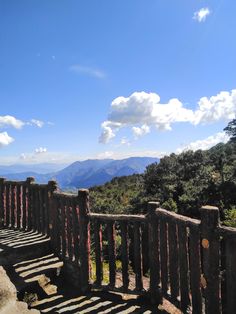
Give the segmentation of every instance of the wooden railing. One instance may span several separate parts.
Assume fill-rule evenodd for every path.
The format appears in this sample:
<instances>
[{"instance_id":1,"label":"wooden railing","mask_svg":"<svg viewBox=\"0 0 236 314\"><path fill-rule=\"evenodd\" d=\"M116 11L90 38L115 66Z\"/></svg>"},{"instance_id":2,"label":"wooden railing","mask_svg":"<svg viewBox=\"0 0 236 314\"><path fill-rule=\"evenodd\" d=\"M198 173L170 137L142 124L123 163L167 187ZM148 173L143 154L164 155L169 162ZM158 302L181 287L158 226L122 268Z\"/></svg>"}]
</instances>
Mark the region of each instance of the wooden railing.
<instances>
[{"instance_id":1,"label":"wooden railing","mask_svg":"<svg viewBox=\"0 0 236 314\"><path fill-rule=\"evenodd\" d=\"M185 313L227 313L232 314L236 312L236 229L219 225L219 210L215 207L207 206L200 208L201 220L196 220L161 209L157 202L149 202L147 215L120 215L98 214L89 211L89 190L79 190L78 195L73 195L59 192L55 181L51 181L46 185L36 184L32 177L22 182L10 181L0 178L0 227L24 230L33 230L50 236L52 249L64 262L64 273L71 273L67 277L84 292L92 288L138 294L148 294L152 303L162 303L162 297L167 298Z\"/></svg>"}]
</instances>

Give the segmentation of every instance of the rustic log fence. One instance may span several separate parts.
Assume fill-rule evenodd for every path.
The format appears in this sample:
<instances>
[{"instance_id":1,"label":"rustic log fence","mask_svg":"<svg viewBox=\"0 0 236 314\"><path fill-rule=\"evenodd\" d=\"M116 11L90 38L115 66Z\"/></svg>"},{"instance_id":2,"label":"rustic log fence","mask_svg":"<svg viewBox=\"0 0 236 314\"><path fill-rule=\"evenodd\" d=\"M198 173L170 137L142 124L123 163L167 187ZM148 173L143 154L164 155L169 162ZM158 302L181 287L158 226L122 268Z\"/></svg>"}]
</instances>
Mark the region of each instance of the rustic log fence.
<instances>
[{"instance_id":1,"label":"rustic log fence","mask_svg":"<svg viewBox=\"0 0 236 314\"><path fill-rule=\"evenodd\" d=\"M183 313L225 313L232 314L236 312L236 229L219 225L219 210L215 207L207 206L200 208L201 220L193 219L159 208L159 203L149 202L147 215L122 215L100 214L90 212L88 190L79 190L78 195L67 194L59 192L55 181L50 181L46 184L36 184L33 178L29 178L25 181L10 181L0 178L0 228L9 228L25 231L33 230L51 237L51 248L64 262L66 270L73 271L71 278L84 293L92 288L144 295L148 295L152 303L161 303L164 296L181 309ZM149 266L148 273L144 273L144 259L148 253ZM104 273L109 269L108 275Z\"/></svg>"}]
</instances>

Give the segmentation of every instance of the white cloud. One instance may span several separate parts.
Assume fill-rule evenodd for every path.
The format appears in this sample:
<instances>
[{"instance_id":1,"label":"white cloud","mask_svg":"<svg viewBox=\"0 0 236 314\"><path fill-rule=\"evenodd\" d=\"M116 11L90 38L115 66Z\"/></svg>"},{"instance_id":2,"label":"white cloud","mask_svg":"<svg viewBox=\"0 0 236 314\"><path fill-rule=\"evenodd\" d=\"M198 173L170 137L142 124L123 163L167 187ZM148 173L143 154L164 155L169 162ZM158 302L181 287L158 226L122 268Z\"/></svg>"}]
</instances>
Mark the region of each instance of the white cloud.
<instances>
[{"instance_id":1,"label":"white cloud","mask_svg":"<svg viewBox=\"0 0 236 314\"><path fill-rule=\"evenodd\" d=\"M194 12L193 19L194 19L201 23L202 22L204 22L209 14L211 13L208 7L204 7L206 8L202 8L198 11Z\"/></svg>"},{"instance_id":2,"label":"white cloud","mask_svg":"<svg viewBox=\"0 0 236 314\"><path fill-rule=\"evenodd\" d=\"M166 103L160 103L160 99L159 94L142 92L136 92L127 97L119 97L113 100L111 104L111 111L107 120L102 123L102 133L99 139L99 142L104 143L108 143L116 134L119 129L125 127L131 127L135 137L141 136L150 132L150 127L155 126L158 130L163 131L171 130L172 124L178 122L187 122L194 125L211 123L223 120L230 120L236 118L236 89L229 92L223 91L216 95L209 98L203 96L199 101L196 110L192 110L185 107L181 101L175 98L171 99Z\"/></svg>"},{"instance_id":3,"label":"white cloud","mask_svg":"<svg viewBox=\"0 0 236 314\"><path fill-rule=\"evenodd\" d=\"M132 127L133 135L134 133L135 138L138 138L149 133L150 131L150 127L145 124L140 127Z\"/></svg>"},{"instance_id":4,"label":"white cloud","mask_svg":"<svg viewBox=\"0 0 236 314\"><path fill-rule=\"evenodd\" d=\"M38 154L46 153L47 152L47 148L40 147L35 149L35 153Z\"/></svg>"},{"instance_id":5,"label":"white cloud","mask_svg":"<svg viewBox=\"0 0 236 314\"><path fill-rule=\"evenodd\" d=\"M14 117L15 116L6 115L4 116L0 116L0 128L12 127L18 129L19 129L26 125L36 126L40 128L45 124L43 121L36 119L32 119L28 122L25 122ZM46 123L52 125L52 123L50 122Z\"/></svg>"},{"instance_id":6,"label":"white cloud","mask_svg":"<svg viewBox=\"0 0 236 314\"><path fill-rule=\"evenodd\" d=\"M224 143L228 142L229 138L229 136L224 132L220 132L216 134L208 137L206 139L194 141L187 145L183 147L177 149L176 153L180 153L184 151L191 150L195 151L199 149L204 150L206 150L212 147L221 142Z\"/></svg>"},{"instance_id":7,"label":"white cloud","mask_svg":"<svg viewBox=\"0 0 236 314\"><path fill-rule=\"evenodd\" d=\"M142 151L121 151L123 152L117 151L107 151L99 154L95 156L95 158L100 159L110 158L115 159L122 159L132 157L150 157L161 158L169 153L157 151L144 150Z\"/></svg>"},{"instance_id":8,"label":"white cloud","mask_svg":"<svg viewBox=\"0 0 236 314\"><path fill-rule=\"evenodd\" d=\"M131 145L129 141L126 137L123 137L121 140L120 144L123 145L131 146L129 145Z\"/></svg>"},{"instance_id":9,"label":"white cloud","mask_svg":"<svg viewBox=\"0 0 236 314\"><path fill-rule=\"evenodd\" d=\"M30 125L34 125L40 128L42 128L44 124L44 122L40 120L35 119L31 119L30 122L27 123Z\"/></svg>"},{"instance_id":10,"label":"white cloud","mask_svg":"<svg viewBox=\"0 0 236 314\"><path fill-rule=\"evenodd\" d=\"M101 126L103 131L99 138L99 142L102 143L106 144L107 143L114 137L115 137L115 131L116 131L121 127L121 123L114 122L110 121L104 121Z\"/></svg>"},{"instance_id":11,"label":"white cloud","mask_svg":"<svg viewBox=\"0 0 236 314\"><path fill-rule=\"evenodd\" d=\"M0 147L6 146L13 142L14 140L13 138L9 136L7 132L3 132L1 133L0 134Z\"/></svg>"},{"instance_id":12,"label":"white cloud","mask_svg":"<svg viewBox=\"0 0 236 314\"><path fill-rule=\"evenodd\" d=\"M0 128L9 127L13 127L17 129L19 129L23 126L24 126L25 123L24 122L20 120L15 118L15 117L8 115L4 115L6 116L0 116Z\"/></svg>"},{"instance_id":13,"label":"white cloud","mask_svg":"<svg viewBox=\"0 0 236 314\"><path fill-rule=\"evenodd\" d=\"M69 68L70 71L80 74L84 74L90 76L101 79L103 79L107 76L106 75L102 70L96 68L80 65L78 64L74 64L76 65L71 65Z\"/></svg>"},{"instance_id":14,"label":"white cloud","mask_svg":"<svg viewBox=\"0 0 236 314\"><path fill-rule=\"evenodd\" d=\"M194 119L193 123L196 125L200 123L208 123L215 122L221 120L230 120L236 118L236 89L230 92L224 91L221 92L215 96L209 97L211 98L203 97L198 102L199 107L194 114Z\"/></svg>"}]
</instances>

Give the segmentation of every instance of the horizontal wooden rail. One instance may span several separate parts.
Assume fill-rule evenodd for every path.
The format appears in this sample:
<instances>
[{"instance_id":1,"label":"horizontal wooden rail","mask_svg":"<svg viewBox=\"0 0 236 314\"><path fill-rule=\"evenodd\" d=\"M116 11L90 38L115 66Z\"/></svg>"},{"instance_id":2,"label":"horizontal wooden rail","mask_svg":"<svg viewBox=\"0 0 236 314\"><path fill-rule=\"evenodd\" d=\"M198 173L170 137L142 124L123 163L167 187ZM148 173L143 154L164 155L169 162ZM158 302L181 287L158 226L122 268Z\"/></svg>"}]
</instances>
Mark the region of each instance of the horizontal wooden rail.
<instances>
[{"instance_id":1,"label":"horizontal wooden rail","mask_svg":"<svg viewBox=\"0 0 236 314\"><path fill-rule=\"evenodd\" d=\"M144 222L146 218L146 216L144 215L122 215L124 214L119 215L107 214L89 213L88 216L92 221L99 219L99 220L108 221L131 221L129 222L135 221Z\"/></svg>"},{"instance_id":2,"label":"horizontal wooden rail","mask_svg":"<svg viewBox=\"0 0 236 314\"><path fill-rule=\"evenodd\" d=\"M174 220L175 221L184 223L187 226L196 225L194 226L199 226L201 222L200 221L200 220L195 219L185 216L169 211L166 210L161 208L158 208L155 213L158 216L156 217L160 217L163 219L165 218Z\"/></svg>"}]
</instances>

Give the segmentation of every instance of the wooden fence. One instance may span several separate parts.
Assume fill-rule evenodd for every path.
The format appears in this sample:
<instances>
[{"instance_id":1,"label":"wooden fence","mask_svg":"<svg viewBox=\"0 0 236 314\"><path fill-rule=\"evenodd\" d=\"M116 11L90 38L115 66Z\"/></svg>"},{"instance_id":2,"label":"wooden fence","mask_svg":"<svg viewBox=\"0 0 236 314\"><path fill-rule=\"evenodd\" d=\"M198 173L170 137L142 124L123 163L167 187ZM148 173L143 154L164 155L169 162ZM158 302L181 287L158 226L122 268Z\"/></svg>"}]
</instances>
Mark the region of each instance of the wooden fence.
<instances>
[{"instance_id":1,"label":"wooden fence","mask_svg":"<svg viewBox=\"0 0 236 314\"><path fill-rule=\"evenodd\" d=\"M76 278L81 290L85 292L92 288L138 294L143 294L149 296L152 303L162 303L162 296L168 299L181 309L183 313L227 313L231 314L236 313L236 229L219 225L219 210L215 207L207 206L200 208L201 220L196 220L159 208L159 204L155 202L149 202L147 215L115 215L91 213L89 207L89 195L88 190L79 190L78 195L59 193L55 180L44 185L35 183L33 177L21 182L10 181L0 178L0 227L24 230L33 230L50 236L52 249L65 263L74 269L72 278Z\"/></svg>"}]
</instances>

